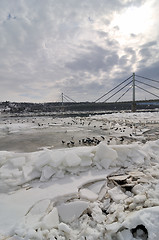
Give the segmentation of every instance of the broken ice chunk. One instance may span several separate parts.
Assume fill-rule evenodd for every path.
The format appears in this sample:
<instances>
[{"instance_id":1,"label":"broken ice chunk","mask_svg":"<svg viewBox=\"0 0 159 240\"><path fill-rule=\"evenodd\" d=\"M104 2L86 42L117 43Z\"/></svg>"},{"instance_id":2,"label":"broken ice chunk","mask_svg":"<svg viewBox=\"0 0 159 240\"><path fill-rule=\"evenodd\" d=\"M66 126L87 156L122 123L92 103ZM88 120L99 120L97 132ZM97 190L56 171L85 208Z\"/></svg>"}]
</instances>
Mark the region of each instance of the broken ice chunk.
<instances>
[{"instance_id":1,"label":"broken ice chunk","mask_svg":"<svg viewBox=\"0 0 159 240\"><path fill-rule=\"evenodd\" d=\"M62 222L58 225L58 228L59 230L64 232L69 233L71 232L71 228L66 224Z\"/></svg>"},{"instance_id":2,"label":"broken ice chunk","mask_svg":"<svg viewBox=\"0 0 159 240\"><path fill-rule=\"evenodd\" d=\"M56 207L54 207L52 211L43 218L42 224L42 228L47 229L49 229L57 227L59 223L59 219L58 212Z\"/></svg>"},{"instance_id":3,"label":"broken ice chunk","mask_svg":"<svg viewBox=\"0 0 159 240\"><path fill-rule=\"evenodd\" d=\"M118 156L116 151L109 147L105 144L104 143L100 143L100 144L96 152L96 154L94 160L98 162L100 162L101 166L105 168L106 169L107 169L111 166L114 166L115 160L116 160Z\"/></svg>"},{"instance_id":4,"label":"broken ice chunk","mask_svg":"<svg viewBox=\"0 0 159 240\"><path fill-rule=\"evenodd\" d=\"M134 203L139 204L137 203L142 203L146 201L146 196L144 194L141 194L134 196L134 200L133 198Z\"/></svg>"},{"instance_id":5,"label":"broken ice chunk","mask_svg":"<svg viewBox=\"0 0 159 240\"><path fill-rule=\"evenodd\" d=\"M81 189L79 193L81 198L87 199L91 201L93 201L97 200L98 196L97 194L88 189L84 188L85 189Z\"/></svg>"},{"instance_id":6,"label":"broken ice chunk","mask_svg":"<svg viewBox=\"0 0 159 240\"><path fill-rule=\"evenodd\" d=\"M73 152L68 152L65 157L65 160L63 164L69 167L75 167L79 165L80 165L81 161L81 160L82 159Z\"/></svg>"},{"instance_id":7,"label":"broken ice chunk","mask_svg":"<svg viewBox=\"0 0 159 240\"><path fill-rule=\"evenodd\" d=\"M121 203L119 202L122 201L126 199L127 197L128 199L128 196L122 192L120 188L117 186L109 190L108 191L109 194L113 200L114 201L117 203Z\"/></svg>"},{"instance_id":8,"label":"broken ice chunk","mask_svg":"<svg viewBox=\"0 0 159 240\"><path fill-rule=\"evenodd\" d=\"M105 183L105 180L101 180L97 181L93 183L91 183L88 187L88 189L92 191L97 194L99 194L101 190Z\"/></svg>"},{"instance_id":9,"label":"broken ice chunk","mask_svg":"<svg viewBox=\"0 0 159 240\"><path fill-rule=\"evenodd\" d=\"M40 180L41 181L45 181L51 178L52 176L56 171L51 167L46 165L47 166L44 166L42 170L42 174Z\"/></svg>"},{"instance_id":10,"label":"broken ice chunk","mask_svg":"<svg viewBox=\"0 0 159 240\"><path fill-rule=\"evenodd\" d=\"M88 202L84 201L73 201L75 202L64 203L59 206L57 206L58 211L61 222L62 220L65 223L70 223L72 222L81 216L84 211L88 208Z\"/></svg>"}]
</instances>

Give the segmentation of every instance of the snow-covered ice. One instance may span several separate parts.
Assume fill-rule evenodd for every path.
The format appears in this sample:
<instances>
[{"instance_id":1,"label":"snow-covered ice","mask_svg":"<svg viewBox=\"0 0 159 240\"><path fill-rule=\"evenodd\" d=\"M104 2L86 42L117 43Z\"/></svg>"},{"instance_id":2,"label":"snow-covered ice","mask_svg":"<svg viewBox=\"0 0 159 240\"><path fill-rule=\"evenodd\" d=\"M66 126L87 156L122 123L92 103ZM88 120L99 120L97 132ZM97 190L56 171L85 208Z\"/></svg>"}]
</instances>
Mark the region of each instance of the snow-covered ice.
<instances>
[{"instance_id":1,"label":"snow-covered ice","mask_svg":"<svg viewBox=\"0 0 159 240\"><path fill-rule=\"evenodd\" d=\"M41 118L37 119L30 118L28 122L24 118L25 124L19 122L23 120L1 118L0 125L0 131L2 134L0 141L10 139L10 135L14 136L18 132L25 134L28 132L36 134L35 128L40 132L42 128L55 132L56 138L61 142L61 132L65 143L51 148L44 145L44 149L38 150L38 142L36 151L28 150L26 152L20 151L14 147L14 151L6 151L5 148L0 152L0 239L17 240L30 240L35 239L39 240L68 239L74 240L78 239L83 240L103 239L114 240L133 240L137 239L144 240L158 240L159 228L159 152L158 125L159 113L123 113L106 114L99 116L91 116L87 118L80 118L56 119L48 126L48 119ZM74 132L74 135L66 135L66 127L68 132ZM70 144L67 146L68 138ZM57 137L60 131L60 138ZM79 143L79 140L85 139ZM83 129L81 133L79 129Z\"/></svg>"}]
</instances>

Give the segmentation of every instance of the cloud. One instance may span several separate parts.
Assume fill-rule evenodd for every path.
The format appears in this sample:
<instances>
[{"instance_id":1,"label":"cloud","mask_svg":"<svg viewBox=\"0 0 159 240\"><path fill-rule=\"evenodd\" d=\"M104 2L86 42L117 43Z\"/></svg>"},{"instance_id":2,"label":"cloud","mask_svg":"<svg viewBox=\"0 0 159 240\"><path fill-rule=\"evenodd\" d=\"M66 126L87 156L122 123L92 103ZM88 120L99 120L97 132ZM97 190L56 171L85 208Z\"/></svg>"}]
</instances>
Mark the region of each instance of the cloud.
<instances>
[{"instance_id":1,"label":"cloud","mask_svg":"<svg viewBox=\"0 0 159 240\"><path fill-rule=\"evenodd\" d=\"M156 62L147 67L143 68L138 71L138 75L144 76L145 77L150 78L155 80L155 79L159 81L159 61Z\"/></svg>"},{"instance_id":2,"label":"cloud","mask_svg":"<svg viewBox=\"0 0 159 240\"><path fill-rule=\"evenodd\" d=\"M110 1L100 0L83 0L79 1L69 0L62 0L58 1L54 0L0 0L0 52L1 56L0 61L0 101L6 100L15 101L35 101L39 102L48 101L56 101L60 93L66 91L66 94L76 98L77 101L83 99L91 101L96 98L106 90L111 88L130 75L134 71L146 73L146 68L156 77L158 73L157 64L159 60L158 49L159 47L158 42L157 3L152 6L154 12L156 27L156 35L150 31L148 36L143 34L131 34L123 38L120 34L119 26L111 26L116 13L121 14L130 7L135 6L140 8L145 2L141 0L114 0ZM85 97L81 97L83 93Z\"/></svg>"},{"instance_id":3,"label":"cloud","mask_svg":"<svg viewBox=\"0 0 159 240\"><path fill-rule=\"evenodd\" d=\"M66 63L66 67L67 67L74 71L80 71L93 72L95 73L101 71L107 71L111 69L114 65L118 63L118 56L116 52L112 50L105 49L96 45L92 46L87 46L88 52L86 53L78 55L74 61Z\"/></svg>"}]
</instances>

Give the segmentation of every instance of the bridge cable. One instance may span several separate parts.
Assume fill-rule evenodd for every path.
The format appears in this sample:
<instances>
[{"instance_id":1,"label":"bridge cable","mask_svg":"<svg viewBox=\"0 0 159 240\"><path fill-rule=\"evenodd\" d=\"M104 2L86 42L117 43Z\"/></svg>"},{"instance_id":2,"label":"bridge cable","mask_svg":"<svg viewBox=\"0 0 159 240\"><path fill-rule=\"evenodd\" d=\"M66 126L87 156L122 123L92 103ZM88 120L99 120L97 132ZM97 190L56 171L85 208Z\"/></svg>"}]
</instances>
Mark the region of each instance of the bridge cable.
<instances>
[{"instance_id":1,"label":"bridge cable","mask_svg":"<svg viewBox=\"0 0 159 240\"><path fill-rule=\"evenodd\" d=\"M103 95L99 98L94 101L95 102L99 101L99 100L110 93L118 87L131 78L133 75L130 76L130 77L125 80L121 83L119 84L115 87Z\"/></svg>"},{"instance_id":2,"label":"bridge cable","mask_svg":"<svg viewBox=\"0 0 159 240\"><path fill-rule=\"evenodd\" d=\"M133 86L131 85L119 98L115 101L117 102L130 90Z\"/></svg>"},{"instance_id":3,"label":"bridge cable","mask_svg":"<svg viewBox=\"0 0 159 240\"><path fill-rule=\"evenodd\" d=\"M146 92L147 92L156 97L159 98L159 96L157 96L157 95L152 93L149 91L144 89L144 88L137 86L139 85L134 85L137 87L141 89Z\"/></svg>"},{"instance_id":4,"label":"bridge cable","mask_svg":"<svg viewBox=\"0 0 159 240\"><path fill-rule=\"evenodd\" d=\"M159 88L145 83L135 79L135 82L139 82L140 83L148 86L156 89L159 90Z\"/></svg>"},{"instance_id":5,"label":"bridge cable","mask_svg":"<svg viewBox=\"0 0 159 240\"><path fill-rule=\"evenodd\" d=\"M63 98L68 102L71 100L68 100L64 95Z\"/></svg>"},{"instance_id":6,"label":"bridge cable","mask_svg":"<svg viewBox=\"0 0 159 240\"><path fill-rule=\"evenodd\" d=\"M121 88L117 91L104 101L105 102L111 98L123 89L131 83L132 83L132 79L130 82L125 85L123 85L125 86Z\"/></svg>"},{"instance_id":7,"label":"bridge cable","mask_svg":"<svg viewBox=\"0 0 159 240\"><path fill-rule=\"evenodd\" d=\"M76 101L69 97L65 94L62 95L66 98L67 98L72 101L76 103Z\"/></svg>"},{"instance_id":8,"label":"bridge cable","mask_svg":"<svg viewBox=\"0 0 159 240\"><path fill-rule=\"evenodd\" d=\"M159 83L159 81L158 80L154 80L146 77L141 77L143 76L137 75L135 73L135 76L148 80L153 81Z\"/></svg>"}]
</instances>

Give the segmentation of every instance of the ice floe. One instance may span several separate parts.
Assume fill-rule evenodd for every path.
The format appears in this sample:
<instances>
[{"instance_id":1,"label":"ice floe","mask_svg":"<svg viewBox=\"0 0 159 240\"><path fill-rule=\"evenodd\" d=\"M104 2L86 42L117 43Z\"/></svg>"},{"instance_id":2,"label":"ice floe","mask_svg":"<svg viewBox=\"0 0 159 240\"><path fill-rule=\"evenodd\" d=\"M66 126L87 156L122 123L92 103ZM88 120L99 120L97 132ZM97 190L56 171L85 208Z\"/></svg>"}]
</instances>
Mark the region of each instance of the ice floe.
<instances>
[{"instance_id":1,"label":"ice floe","mask_svg":"<svg viewBox=\"0 0 159 240\"><path fill-rule=\"evenodd\" d=\"M29 152L22 152L0 151L0 240L31 240L35 239L40 240L66 240L101 240L105 239L112 240L158 240L159 230L159 156L159 140L154 140L142 142L143 138L139 141L117 144L117 137L116 141L109 143L105 138L97 146L93 145L59 149L51 149L45 148L41 151ZM113 133L123 131L125 125L132 123L133 131L136 135L141 136L139 128L149 129L143 124L152 121L157 125L158 114L137 114L128 114L112 114L109 118L110 122L103 126ZM96 116L91 119L85 119L85 124L100 126L100 121L101 117ZM104 114L103 119L107 120L108 116ZM141 126L136 128L137 124L141 124ZM140 117L142 118L140 123L139 122Z\"/></svg>"}]
</instances>

